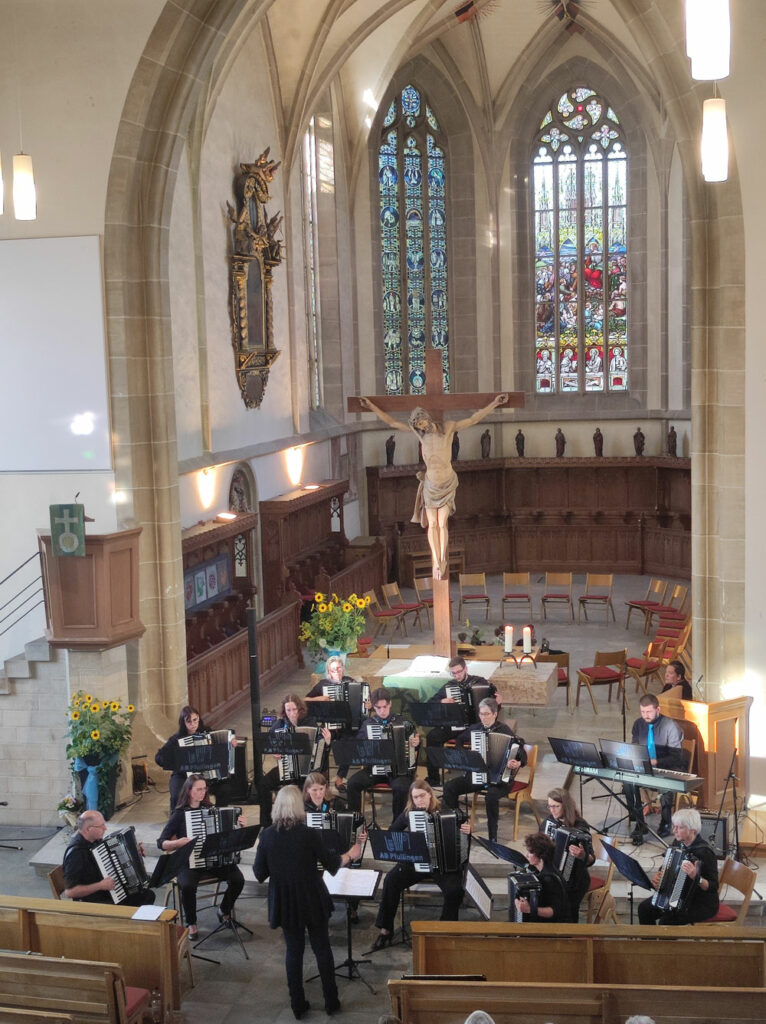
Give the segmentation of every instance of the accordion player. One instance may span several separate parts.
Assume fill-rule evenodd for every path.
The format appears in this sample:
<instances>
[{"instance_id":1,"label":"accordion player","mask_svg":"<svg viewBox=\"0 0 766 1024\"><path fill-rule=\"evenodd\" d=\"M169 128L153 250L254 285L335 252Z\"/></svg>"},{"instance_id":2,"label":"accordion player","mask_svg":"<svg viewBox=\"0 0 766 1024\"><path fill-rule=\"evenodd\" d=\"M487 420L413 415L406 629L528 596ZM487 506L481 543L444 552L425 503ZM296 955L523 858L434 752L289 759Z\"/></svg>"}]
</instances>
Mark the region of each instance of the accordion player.
<instances>
[{"instance_id":1,"label":"accordion player","mask_svg":"<svg viewBox=\"0 0 766 1024\"><path fill-rule=\"evenodd\" d=\"M170 812L174 811L181 790L188 776L188 771L180 769L178 759L181 755L180 743L188 738L196 737L198 740L211 734L196 708L187 704L181 710L178 721L178 729L155 754L155 761L161 768L172 772L169 785L170 797ZM234 773L234 760L233 749L236 745L236 739L233 732L225 730L226 736L224 742L228 744L227 758L229 775ZM193 750L195 758L199 752L202 767L204 754L212 754L213 748L209 741L204 741L207 750Z\"/></svg>"},{"instance_id":2,"label":"accordion player","mask_svg":"<svg viewBox=\"0 0 766 1024\"><path fill-rule=\"evenodd\" d=\"M555 848L553 841L540 832L528 834L524 839L525 855L530 866L530 871L512 873L509 877L509 920L539 923L556 923L569 921L569 906L564 884L553 863Z\"/></svg>"},{"instance_id":3,"label":"accordion player","mask_svg":"<svg viewBox=\"0 0 766 1024\"><path fill-rule=\"evenodd\" d=\"M348 713L345 721L328 721L323 724L331 731L334 738L354 736L366 719L370 706L370 689L367 683L357 681L344 673L345 666L341 657L334 655L328 658L325 665L325 678L314 685L304 699L309 704L317 703L317 707L312 709L316 720L322 722L322 713L321 702L338 701L346 703ZM344 787L350 766L345 764L337 764L336 786Z\"/></svg>"},{"instance_id":4,"label":"accordion player","mask_svg":"<svg viewBox=\"0 0 766 1024\"><path fill-rule=\"evenodd\" d=\"M718 907L718 873L716 852L700 834L701 820L699 812L693 808L684 808L671 815L676 844L667 849L662 866L652 880L656 891L651 897L639 904L639 924L681 925L707 920L716 914Z\"/></svg>"},{"instance_id":5,"label":"accordion player","mask_svg":"<svg viewBox=\"0 0 766 1024\"><path fill-rule=\"evenodd\" d=\"M554 864L562 875L569 900L571 920L577 924L581 902L590 887L590 877L587 870L595 861L592 840L587 822L580 816L574 800L568 790L558 788L550 791L547 796L548 814L540 830L555 842Z\"/></svg>"},{"instance_id":6,"label":"accordion player","mask_svg":"<svg viewBox=\"0 0 766 1024\"><path fill-rule=\"evenodd\" d=\"M478 720L478 709L482 699L488 697L497 698L496 686L482 676L470 675L464 658L458 656L450 660L448 665L451 681L442 686L428 702L453 702L462 704L466 708L468 725L474 725ZM429 748L441 747L449 740L453 739L462 727L452 726L431 728L425 741ZM429 764L427 779L432 786L439 783L438 771Z\"/></svg>"},{"instance_id":7,"label":"accordion player","mask_svg":"<svg viewBox=\"0 0 766 1024\"><path fill-rule=\"evenodd\" d=\"M130 828L105 836L107 825L99 811L85 811L78 820L78 831L67 848L62 865L66 885L65 896L78 901L135 906L154 903L155 895L149 886L140 845L136 842L134 828Z\"/></svg>"}]
</instances>

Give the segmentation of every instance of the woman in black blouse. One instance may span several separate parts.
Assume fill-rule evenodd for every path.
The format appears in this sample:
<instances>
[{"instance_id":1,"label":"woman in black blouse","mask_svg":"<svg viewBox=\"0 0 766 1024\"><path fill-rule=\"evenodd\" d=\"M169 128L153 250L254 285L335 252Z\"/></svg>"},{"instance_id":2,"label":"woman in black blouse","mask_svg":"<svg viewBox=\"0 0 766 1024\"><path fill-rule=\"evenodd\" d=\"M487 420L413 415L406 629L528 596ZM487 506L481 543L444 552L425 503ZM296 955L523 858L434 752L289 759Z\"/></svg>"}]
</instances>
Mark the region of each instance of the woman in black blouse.
<instances>
[{"instance_id":1,"label":"woman in black blouse","mask_svg":"<svg viewBox=\"0 0 766 1024\"><path fill-rule=\"evenodd\" d=\"M200 879L214 877L227 883L227 888L217 912L220 922L228 922L235 902L244 885L244 877L236 863L219 867L196 869L188 865L179 871L178 878L184 915L192 940L198 935L197 922L196 894ZM171 852L193 842L195 838L187 835L185 811L211 806L207 790L207 781L200 775L190 775L183 785L176 808L171 815L157 842L159 849L165 852ZM246 825L245 819L240 816L237 821L240 826Z\"/></svg>"},{"instance_id":2,"label":"woman in black blouse","mask_svg":"<svg viewBox=\"0 0 766 1024\"><path fill-rule=\"evenodd\" d=\"M187 772L175 770L178 740L190 735L204 735L211 731L201 719L200 713L194 706L188 705L182 708L178 720L178 729L155 754L155 762L162 768L172 772L170 780L170 809L171 815L176 807L183 786L187 779Z\"/></svg>"},{"instance_id":3,"label":"woman in black blouse","mask_svg":"<svg viewBox=\"0 0 766 1024\"><path fill-rule=\"evenodd\" d=\"M569 844L568 851L573 859L571 874L564 883L567 891L571 921L577 924L579 917L579 909L582 901L590 886L590 877L587 870L596 860L590 842L580 845L573 843ZM567 790L558 788L549 792L547 796L548 815L541 827L541 831L549 836L549 829L559 827L589 833L590 829L588 824L580 815L573 798Z\"/></svg>"},{"instance_id":4,"label":"woman in black blouse","mask_svg":"<svg viewBox=\"0 0 766 1024\"><path fill-rule=\"evenodd\" d=\"M361 856L361 846L357 843L342 855L328 851L322 844L319 831L306 826L304 804L300 790L295 785L287 785L278 792L272 812L272 824L261 833L255 860L254 873L259 883L269 878L268 906L270 928L282 928L285 941L287 982L294 1016L299 1020L310 1007L305 998L303 983L303 958L306 931L315 955L322 985L326 1013L331 1014L340 1010L332 951L329 940L328 920L332 910L332 901L317 868L318 861L332 874Z\"/></svg>"},{"instance_id":5,"label":"woman in black blouse","mask_svg":"<svg viewBox=\"0 0 766 1024\"><path fill-rule=\"evenodd\" d=\"M569 922L569 908L567 896L563 881L553 864L555 845L548 837L540 833L532 833L525 837L524 842L527 860L533 871L538 877L542 888L538 901L537 911L533 912L527 897L515 899L516 909L523 915L523 922L542 923Z\"/></svg>"}]
</instances>

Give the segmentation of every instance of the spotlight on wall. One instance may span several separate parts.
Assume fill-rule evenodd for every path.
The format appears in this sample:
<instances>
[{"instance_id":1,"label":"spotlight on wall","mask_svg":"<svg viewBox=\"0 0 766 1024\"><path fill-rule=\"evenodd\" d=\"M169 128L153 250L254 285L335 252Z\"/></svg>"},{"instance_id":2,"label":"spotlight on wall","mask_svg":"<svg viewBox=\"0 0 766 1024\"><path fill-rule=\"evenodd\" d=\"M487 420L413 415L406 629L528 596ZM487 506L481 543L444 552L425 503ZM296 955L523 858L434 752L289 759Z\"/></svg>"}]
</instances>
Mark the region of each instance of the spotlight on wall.
<instances>
[{"instance_id":1,"label":"spotlight on wall","mask_svg":"<svg viewBox=\"0 0 766 1024\"><path fill-rule=\"evenodd\" d=\"M197 486L200 503L203 509L207 510L212 506L215 494L216 484L216 473L215 468L206 468L197 473Z\"/></svg>"},{"instance_id":2,"label":"spotlight on wall","mask_svg":"<svg viewBox=\"0 0 766 1024\"><path fill-rule=\"evenodd\" d=\"M725 181L728 176L728 144L725 99L720 98L704 100L701 145L702 174L705 180L711 182Z\"/></svg>"},{"instance_id":3,"label":"spotlight on wall","mask_svg":"<svg viewBox=\"0 0 766 1024\"><path fill-rule=\"evenodd\" d=\"M291 484L295 487L300 484L303 470L304 458L304 451L302 446L300 447L293 447L286 450L285 455L286 471Z\"/></svg>"}]
</instances>

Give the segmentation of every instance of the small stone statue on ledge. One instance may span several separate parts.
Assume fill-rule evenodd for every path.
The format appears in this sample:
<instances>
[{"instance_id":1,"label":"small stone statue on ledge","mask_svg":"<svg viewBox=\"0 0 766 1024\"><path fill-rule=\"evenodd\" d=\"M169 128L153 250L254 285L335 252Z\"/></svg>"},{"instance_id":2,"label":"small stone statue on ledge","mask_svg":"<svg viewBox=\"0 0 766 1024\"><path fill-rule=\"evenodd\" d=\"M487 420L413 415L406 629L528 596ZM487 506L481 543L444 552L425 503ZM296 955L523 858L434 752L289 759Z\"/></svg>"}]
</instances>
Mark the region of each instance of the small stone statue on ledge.
<instances>
[{"instance_id":1,"label":"small stone statue on ledge","mask_svg":"<svg viewBox=\"0 0 766 1024\"><path fill-rule=\"evenodd\" d=\"M566 438L560 426L557 430L555 437L556 457L563 457L565 452L566 442Z\"/></svg>"},{"instance_id":2,"label":"small stone statue on ledge","mask_svg":"<svg viewBox=\"0 0 766 1024\"><path fill-rule=\"evenodd\" d=\"M673 425L671 425L667 438L667 454L673 457L677 457L677 434Z\"/></svg>"},{"instance_id":3,"label":"small stone statue on ledge","mask_svg":"<svg viewBox=\"0 0 766 1024\"><path fill-rule=\"evenodd\" d=\"M458 432L456 431L454 434L451 445L451 461L453 462L458 460L459 456L460 444Z\"/></svg>"},{"instance_id":4,"label":"small stone statue on ledge","mask_svg":"<svg viewBox=\"0 0 766 1024\"><path fill-rule=\"evenodd\" d=\"M642 456L645 448L645 436L640 427L639 426L633 436L635 452L636 456Z\"/></svg>"},{"instance_id":5,"label":"small stone statue on ledge","mask_svg":"<svg viewBox=\"0 0 766 1024\"><path fill-rule=\"evenodd\" d=\"M515 443L518 457L524 457L525 451L525 436L520 427L515 437Z\"/></svg>"},{"instance_id":6,"label":"small stone statue on ledge","mask_svg":"<svg viewBox=\"0 0 766 1024\"><path fill-rule=\"evenodd\" d=\"M486 429L482 434L480 439L481 451L481 455L482 459L487 459L490 457L491 443L491 437L490 430Z\"/></svg>"},{"instance_id":7,"label":"small stone statue on ledge","mask_svg":"<svg viewBox=\"0 0 766 1024\"><path fill-rule=\"evenodd\" d=\"M597 427L593 435L594 452L596 457L603 457L603 453L604 437L599 427Z\"/></svg>"},{"instance_id":8,"label":"small stone statue on ledge","mask_svg":"<svg viewBox=\"0 0 766 1024\"><path fill-rule=\"evenodd\" d=\"M394 435L392 433L387 439L385 443L386 457L386 464L389 468L394 465L394 459L396 444Z\"/></svg>"}]
</instances>

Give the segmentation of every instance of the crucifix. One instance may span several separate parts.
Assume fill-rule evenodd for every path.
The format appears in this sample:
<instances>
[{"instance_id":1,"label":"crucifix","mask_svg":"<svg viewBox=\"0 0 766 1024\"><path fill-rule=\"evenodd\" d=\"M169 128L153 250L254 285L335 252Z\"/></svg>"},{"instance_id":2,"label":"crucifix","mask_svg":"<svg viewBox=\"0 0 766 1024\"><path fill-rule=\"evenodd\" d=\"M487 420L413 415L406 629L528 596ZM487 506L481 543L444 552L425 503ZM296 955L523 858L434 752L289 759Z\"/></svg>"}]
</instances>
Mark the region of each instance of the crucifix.
<instances>
[{"instance_id":1,"label":"crucifix","mask_svg":"<svg viewBox=\"0 0 766 1024\"><path fill-rule=\"evenodd\" d=\"M448 562L448 517L454 510L458 479L451 462L452 439L455 433L479 422L498 407L523 407L524 393L481 393L445 394L443 390L442 350L426 349L426 395L349 397L346 404L349 412L371 411L394 429L414 432L420 440L426 470L418 473L419 486L412 520L426 528L432 560L434 607L434 653L449 657L453 654ZM479 407L477 411L462 420L444 419L444 413ZM407 422L399 421L389 414L393 412L402 411L411 413Z\"/></svg>"}]
</instances>

